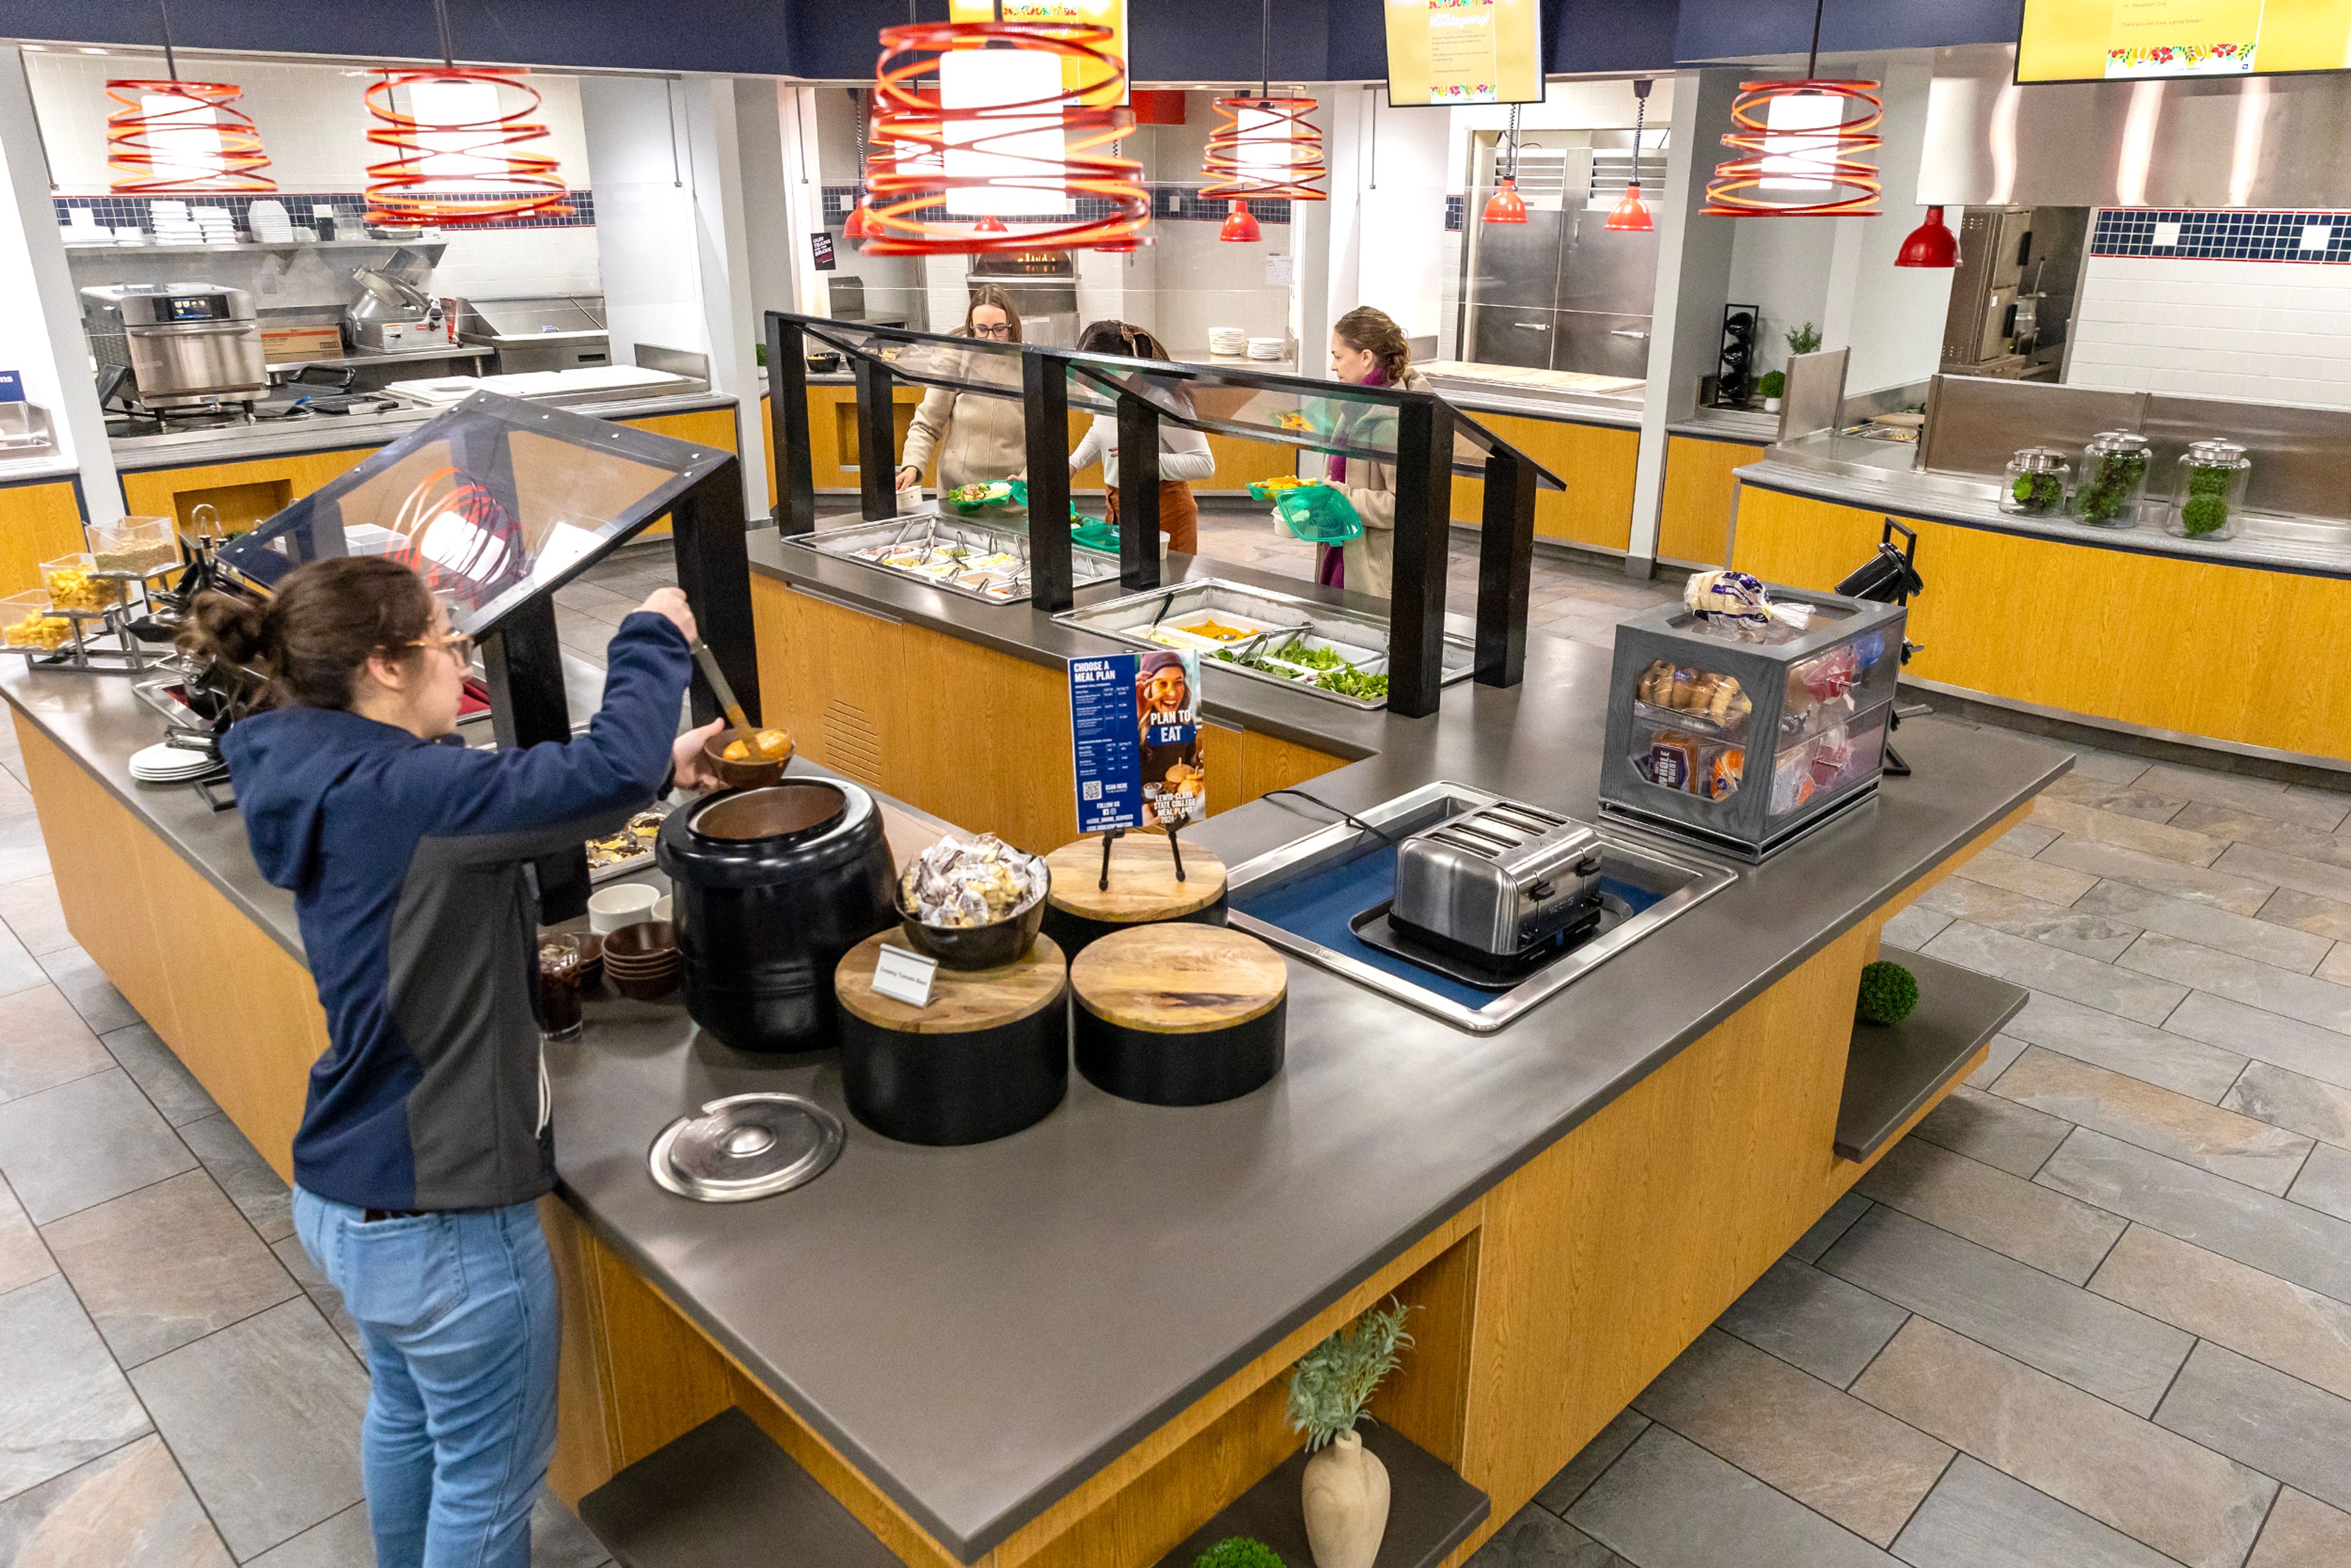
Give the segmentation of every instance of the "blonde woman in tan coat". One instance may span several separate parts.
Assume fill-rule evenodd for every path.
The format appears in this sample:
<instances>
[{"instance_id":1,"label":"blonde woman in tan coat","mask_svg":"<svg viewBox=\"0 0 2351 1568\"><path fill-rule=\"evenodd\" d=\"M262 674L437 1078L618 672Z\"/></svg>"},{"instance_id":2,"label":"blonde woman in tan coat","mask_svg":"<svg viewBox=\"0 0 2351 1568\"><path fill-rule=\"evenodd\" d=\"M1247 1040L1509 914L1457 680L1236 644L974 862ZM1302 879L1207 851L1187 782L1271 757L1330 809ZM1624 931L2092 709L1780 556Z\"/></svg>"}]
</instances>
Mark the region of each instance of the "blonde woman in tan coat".
<instances>
[{"instance_id":1,"label":"blonde woman in tan coat","mask_svg":"<svg viewBox=\"0 0 2351 1568\"><path fill-rule=\"evenodd\" d=\"M1365 532L1337 553L1323 548L1319 560L1318 581L1383 598L1392 596L1395 507L1394 465L1372 460L1334 456L1328 458L1328 483L1343 490L1363 521ZM1400 327L1383 311L1361 306L1340 318L1329 340L1332 378L1346 383L1417 391L1431 390L1429 382L1411 366L1409 345ZM1382 408L1362 418L1368 444L1394 444L1394 411ZM1342 432L1358 421L1343 414Z\"/></svg>"},{"instance_id":2,"label":"blonde woman in tan coat","mask_svg":"<svg viewBox=\"0 0 2351 1568\"><path fill-rule=\"evenodd\" d=\"M937 460L936 484L942 492L963 485L1022 476L1027 464L1024 408L1019 400L935 388L926 392L910 425L896 475L896 488L902 492L916 486L935 455ZM1021 340L1020 319L1006 291L989 284L975 290L959 335L987 342L1018 344Z\"/></svg>"}]
</instances>

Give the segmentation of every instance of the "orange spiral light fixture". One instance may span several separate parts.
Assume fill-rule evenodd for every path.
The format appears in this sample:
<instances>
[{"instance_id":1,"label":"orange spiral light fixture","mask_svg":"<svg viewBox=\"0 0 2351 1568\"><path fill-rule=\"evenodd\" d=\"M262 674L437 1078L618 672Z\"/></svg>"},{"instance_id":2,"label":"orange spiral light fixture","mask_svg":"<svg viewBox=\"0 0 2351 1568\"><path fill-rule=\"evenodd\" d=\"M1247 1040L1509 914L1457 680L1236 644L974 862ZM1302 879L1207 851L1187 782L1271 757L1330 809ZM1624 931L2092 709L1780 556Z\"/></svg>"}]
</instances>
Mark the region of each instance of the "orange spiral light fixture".
<instances>
[{"instance_id":1,"label":"orange spiral light fixture","mask_svg":"<svg viewBox=\"0 0 2351 1568\"><path fill-rule=\"evenodd\" d=\"M1218 98L1214 104L1223 121L1207 141L1203 168L1211 181L1199 191L1203 199L1229 201L1229 208L1217 237L1225 242L1253 243L1262 237L1259 221L1246 204L1249 200L1327 201L1320 183L1327 175L1322 132L1309 120L1319 101L1311 98L1272 95L1270 89L1271 0L1261 4L1260 89L1259 95Z\"/></svg>"},{"instance_id":2,"label":"orange spiral light fixture","mask_svg":"<svg viewBox=\"0 0 2351 1568\"><path fill-rule=\"evenodd\" d=\"M1708 183L1704 214L1718 215L1875 216L1882 187L1877 168L1855 155L1880 148L1884 140L1874 132L1884 116L1875 80L1809 78L1743 83L1731 112L1738 130L1721 136L1723 144L1746 155L1719 163Z\"/></svg>"},{"instance_id":3,"label":"orange spiral light fixture","mask_svg":"<svg viewBox=\"0 0 2351 1568\"><path fill-rule=\"evenodd\" d=\"M544 152L517 150L549 136L546 125L533 119L543 100L523 70L449 67L385 72L365 90L366 102L376 121L366 132L369 141L396 154L369 168L367 222L372 224L462 225L495 222L528 214L569 215L572 211L556 158ZM500 95L490 113L449 120L399 109L394 94L406 88L413 104L416 88L485 84ZM508 91L523 99L507 108Z\"/></svg>"},{"instance_id":4,"label":"orange spiral light fixture","mask_svg":"<svg viewBox=\"0 0 2351 1568\"><path fill-rule=\"evenodd\" d=\"M1139 162L1112 151L1134 127L1132 114L1114 106L1125 81L1125 62L1102 47L1116 37L1108 26L1075 22L917 23L881 30L863 250L877 255L972 254L1101 246L1130 241L1148 225L1150 204ZM952 102L948 83L969 84L1000 69L1012 95L977 103ZM1002 220L1032 198L1039 211L1069 217L1067 222L1013 232ZM944 221L924 214L941 205L977 215L978 223ZM1074 197L1110 203L1108 214L1071 212ZM941 82L938 97L917 90L917 79L934 74Z\"/></svg>"},{"instance_id":5,"label":"orange spiral light fixture","mask_svg":"<svg viewBox=\"0 0 2351 1568\"><path fill-rule=\"evenodd\" d=\"M235 105L242 89L231 84L183 80L173 79L123 79L106 82L107 94L121 107L108 115L108 160L112 174L109 189L121 195L261 194L276 191L276 181L259 172L270 165L254 121Z\"/></svg>"}]
</instances>

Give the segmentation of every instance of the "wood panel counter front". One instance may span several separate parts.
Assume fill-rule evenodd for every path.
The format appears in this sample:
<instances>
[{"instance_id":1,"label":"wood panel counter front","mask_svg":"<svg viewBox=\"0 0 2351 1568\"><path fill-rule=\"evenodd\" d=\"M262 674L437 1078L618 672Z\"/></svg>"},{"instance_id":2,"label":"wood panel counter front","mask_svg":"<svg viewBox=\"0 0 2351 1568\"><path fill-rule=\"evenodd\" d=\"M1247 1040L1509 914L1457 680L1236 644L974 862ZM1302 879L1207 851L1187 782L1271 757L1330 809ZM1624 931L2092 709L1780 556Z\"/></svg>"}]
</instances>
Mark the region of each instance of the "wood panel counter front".
<instances>
[{"instance_id":1,"label":"wood panel counter front","mask_svg":"<svg viewBox=\"0 0 2351 1568\"><path fill-rule=\"evenodd\" d=\"M1393 1296L1413 1306L1416 1346L1373 1406L1379 1418L1490 1495L1492 1517L1446 1560L1459 1564L1777 1259L1865 1169L1833 1149L1859 976L1886 918L2015 823L2064 761L2029 742L1922 724L1904 737L1916 772L1843 825L1757 869L1496 1037L1469 1038L1315 967L1287 959L1287 1060L1273 1083L1226 1104L1179 1110L1126 1103L1072 1078L1066 1102L1025 1132L961 1149L900 1145L852 1124L840 1162L806 1188L754 1204L695 1205L655 1187L644 1150L664 1122L723 1093L780 1089L842 1106L831 1061L747 1059L701 1040L678 1005L591 1001L582 1040L548 1048L560 1198L542 1204L564 1298L556 1489L573 1499L732 1404L739 1406L904 1562L925 1568L1148 1568L1296 1448L1283 1417L1283 1375L1300 1354L1365 1308ZM237 829L184 792L133 786L126 758L152 738L153 719L120 683L2 672L71 930L280 1171L308 1062L324 1041L284 895L259 880ZM1588 812L1604 656L1546 638L1531 652L1526 688L1452 695L1438 718L1390 723L1390 748L1319 781L1318 792L1355 811L1436 776ZM1298 816L1270 803L1212 819L1196 832L1237 862L1307 831Z\"/></svg>"}]
</instances>

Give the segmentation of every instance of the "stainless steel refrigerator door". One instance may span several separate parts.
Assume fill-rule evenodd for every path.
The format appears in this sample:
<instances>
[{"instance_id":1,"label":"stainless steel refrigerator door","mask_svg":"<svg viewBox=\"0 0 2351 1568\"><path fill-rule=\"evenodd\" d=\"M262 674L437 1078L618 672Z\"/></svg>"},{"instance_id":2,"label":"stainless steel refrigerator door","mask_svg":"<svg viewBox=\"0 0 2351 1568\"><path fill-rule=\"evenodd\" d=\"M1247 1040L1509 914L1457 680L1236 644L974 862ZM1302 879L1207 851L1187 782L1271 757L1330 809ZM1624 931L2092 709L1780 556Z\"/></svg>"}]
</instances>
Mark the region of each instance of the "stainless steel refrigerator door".
<instances>
[{"instance_id":1,"label":"stainless steel refrigerator door","mask_svg":"<svg viewBox=\"0 0 2351 1568\"><path fill-rule=\"evenodd\" d=\"M1529 211L1525 225L1482 224L1477 235L1477 276L1472 279L1471 357L1480 362L1542 369L1552 365L1556 328L1555 307L1566 214L1557 211Z\"/></svg>"},{"instance_id":2,"label":"stainless steel refrigerator door","mask_svg":"<svg viewBox=\"0 0 2351 1568\"><path fill-rule=\"evenodd\" d=\"M1656 233L1606 231L1604 212L1594 208L1576 213L1573 242L1562 261L1552 370L1639 378L1646 375L1658 249Z\"/></svg>"}]
</instances>

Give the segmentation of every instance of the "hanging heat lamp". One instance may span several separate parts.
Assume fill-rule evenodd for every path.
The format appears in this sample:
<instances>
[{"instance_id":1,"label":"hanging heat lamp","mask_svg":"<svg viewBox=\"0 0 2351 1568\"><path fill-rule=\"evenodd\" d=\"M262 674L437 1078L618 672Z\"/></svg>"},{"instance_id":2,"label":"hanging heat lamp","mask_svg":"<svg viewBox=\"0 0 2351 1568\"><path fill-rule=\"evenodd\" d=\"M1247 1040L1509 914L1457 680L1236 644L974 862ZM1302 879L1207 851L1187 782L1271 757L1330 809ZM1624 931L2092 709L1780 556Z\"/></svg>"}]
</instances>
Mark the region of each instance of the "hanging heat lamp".
<instances>
[{"instance_id":1,"label":"hanging heat lamp","mask_svg":"<svg viewBox=\"0 0 2351 1568\"><path fill-rule=\"evenodd\" d=\"M1823 0L1816 0L1815 21L1804 78L1743 82L1731 110L1737 131L1722 135L1722 144L1746 155L1719 163L1708 184L1706 214L1735 216L1876 216L1881 186L1877 168L1855 156L1880 148L1884 140L1874 132L1884 116L1875 80L1820 78L1815 75Z\"/></svg>"},{"instance_id":2,"label":"hanging heat lamp","mask_svg":"<svg viewBox=\"0 0 2351 1568\"><path fill-rule=\"evenodd\" d=\"M931 255L1079 248L1130 240L1148 224L1150 212L1140 163L1110 150L1133 129L1133 118L1112 106L1125 79L1124 61L1102 48L1116 37L1106 26L1061 22L913 23L882 30L872 135L876 149L868 180L868 254ZM1066 218L1014 235L1002 220L1008 215L1028 218L1041 212ZM917 78L936 76L935 99L916 89ZM1066 85L1062 66L1071 60L1083 80ZM941 223L923 214L942 205L949 221ZM1075 211L1078 197L1107 212Z\"/></svg>"},{"instance_id":3,"label":"hanging heat lamp","mask_svg":"<svg viewBox=\"0 0 2351 1568\"><path fill-rule=\"evenodd\" d=\"M1271 0L1261 5L1260 88L1259 95L1218 98L1214 104L1224 121L1208 140L1203 170L1211 179L1199 192L1204 200L1227 200L1230 204L1217 237L1225 243L1256 243L1262 237L1259 221L1247 204L1253 200L1327 201L1320 184L1327 173L1322 133L1308 119L1319 105L1314 99L1270 93Z\"/></svg>"},{"instance_id":4,"label":"hanging heat lamp","mask_svg":"<svg viewBox=\"0 0 2351 1568\"><path fill-rule=\"evenodd\" d=\"M1895 263L1896 267L1924 268L1954 268L1959 265L1959 248L1956 235L1944 223L1942 206L1928 207L1924 222L1903 240Z\"/></svg>"},{"instance_id":5,"label":"hanging heat lamp","mask_svg":"<svg viewBox=\"0 0 2351 1568\"><path fill-rule=\"evenodd\" d=\"M445 0L434 0L444 63L440 68L387 70L365 90L365 101L377 120L366 139L396 155L369 168L367 223L392 226L476 225L528 215L559 216L573 212L554 156L516 149L548 138L547 126L531 119L543 101L524 70L456 68ZM528 100L505 109L509 90ZM410 108L397 108L396 96L405 91Z\"/></svg>"},{"instance_id":6,"label":"hanging heat lamp","mask_svg":"<svg viewBox=\"0 0 2351 1568\"><path fill-rule=\"evenodd\" d=\"M858 106L856 138L859 182L854 190L852 206L843 224L843 240L851 242L861 241L868 237L872 232L866 202L865 184L867 168L866 134L867 107L861 101ZM856 98L856 89L852 89L852 97Z\"/></svg>"},{"instance_id":7,"label":"hanging heat lamp","mask_svg":"<svg viewBox=\"0 0 2351 1568\"><path fill-rule=\"evenodd\" d=\"M159 2L167 79L121 79L106 82L108 96L122 107L108 116L108 160L112 174L109 189L120 195L261 194L276 192L276 181L258 172L269 165L252 119L235 106L242 89L232 84L181 80L170 33L167 7Z\"/></svg>"},{"instance_id":8,"label":"hanging heat lamp","mask_svg":"<svg viewBox=\"0 0 2351 1568\"><path fill-rule=\"evenodd\" d=\"M1528 211L1524 201L1516 189L1515 178L1519 150L1520 105L1514 103L1510 106L1508 132L1509 152L1497 189L1483 209L1481 221L1491 224L1523 225L1528 222Z\"/></svg>"},{"instance_id":9,"label":"hanging heat lamp","mask_svg":"<svg viewBox=\"0 0 2351 1568\"><path fill-rule=\"evenodd\" d=\"M1640 175L1640 162L1646 102L1652 87L1652 78L1638 78L1633 84L1636 103L1636 124L1632 153L1632 172L1625 191L1604 224L1605 230L1620 232L1653 232L1653 218L1643 199Z\"/></svg>"}]
</instances>

